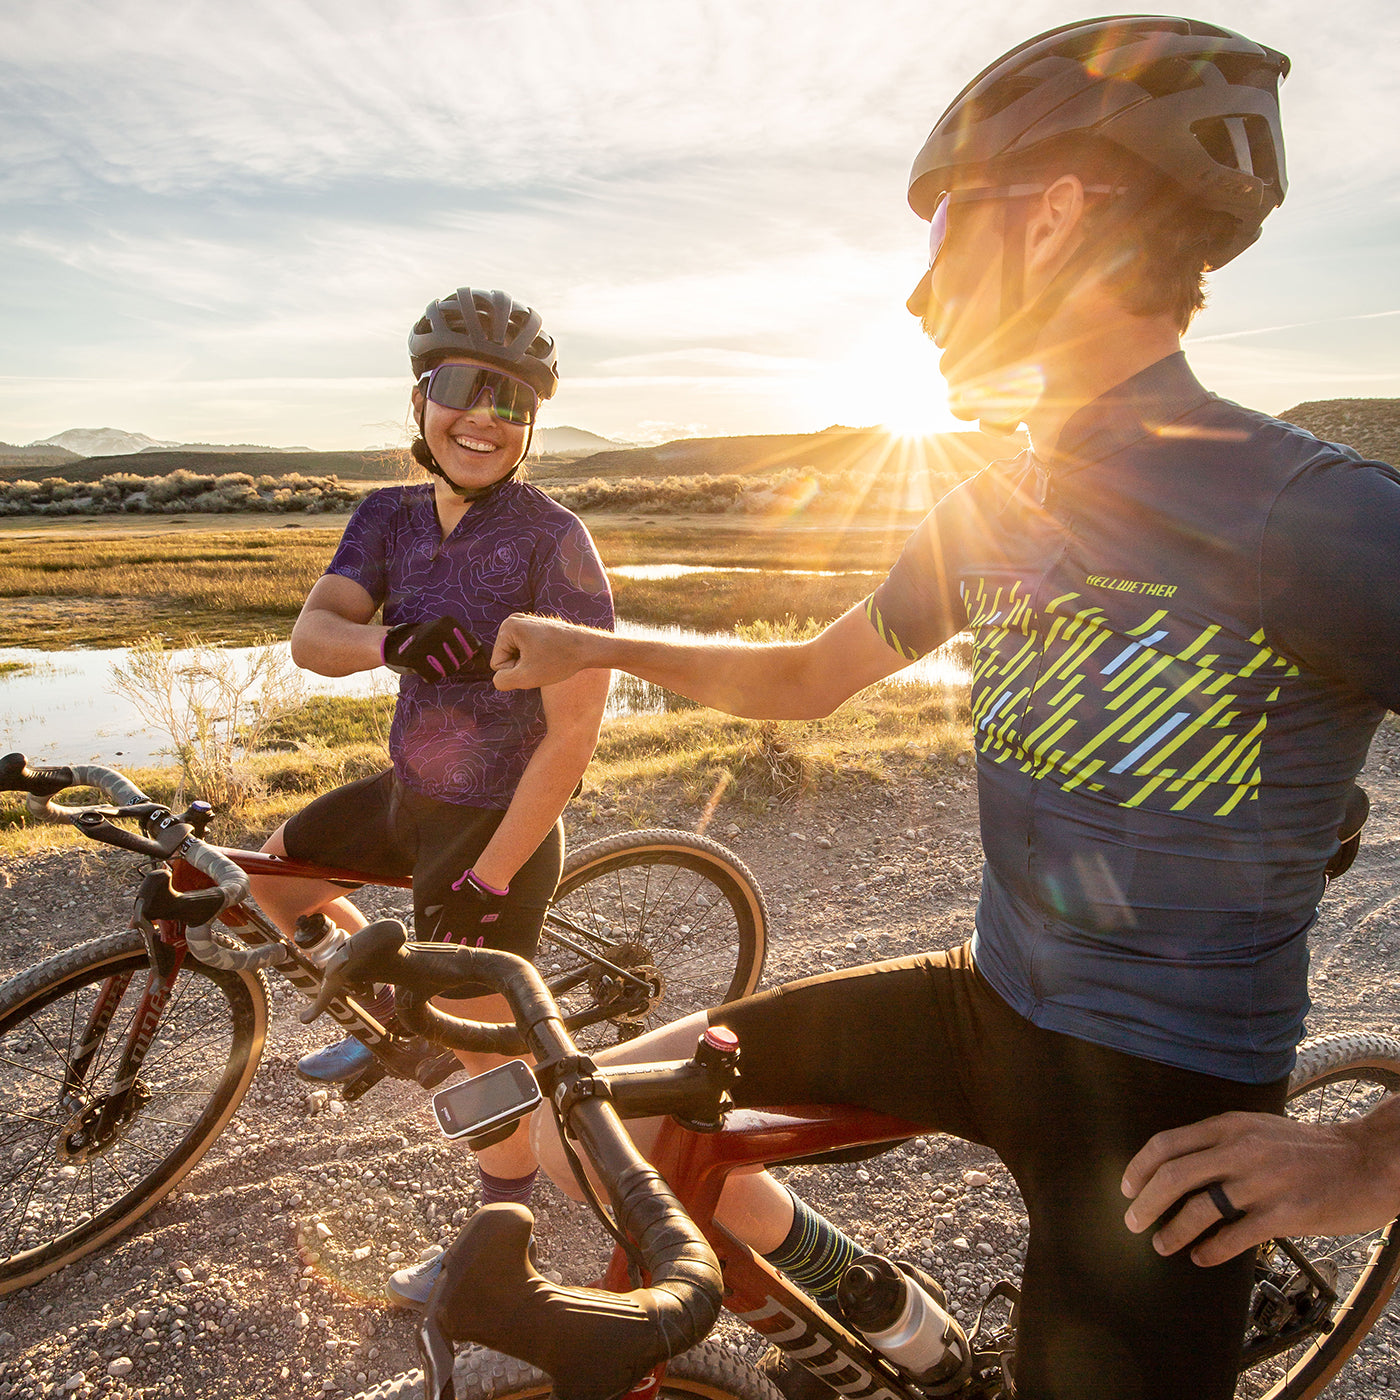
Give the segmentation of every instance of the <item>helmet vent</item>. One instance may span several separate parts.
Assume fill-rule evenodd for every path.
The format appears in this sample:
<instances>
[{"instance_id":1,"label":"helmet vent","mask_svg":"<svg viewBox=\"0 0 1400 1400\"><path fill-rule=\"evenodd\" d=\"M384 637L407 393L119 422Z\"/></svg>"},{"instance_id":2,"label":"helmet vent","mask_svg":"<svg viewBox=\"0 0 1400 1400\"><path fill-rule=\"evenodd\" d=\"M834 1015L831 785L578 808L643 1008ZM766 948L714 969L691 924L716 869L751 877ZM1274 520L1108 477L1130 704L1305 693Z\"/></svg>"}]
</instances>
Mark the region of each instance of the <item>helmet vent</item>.
<instances>
[{"instance_id":1,"label":"helmet vent","mask_svg":"<svg viewBox=\"0 0 1400 1400\"><path fill-rule=\"evenodd\" d=\"M1278 173L1273 168L1273 144L1266 120L1252 116L1215 116L1206 122L1195 122L1191 131L1214 163L1250 175L1255 175L1267 182Z\"/></svg>"},{"instance_id":2,"label":"helmet vent","mask_svg":"<svg viewBox=\"0 0 1400 1400\"><path fill-rule=\"evenodd\" d=\"M1041 82L1037 78L1012 76L996 84L977 99L974 120L985 120L995 116L1037 89Z\"/></svg>"},{"instance_id":3,"label":"helmet vent","mask_svg":"<svg viewBox=\"0 0 1400 1400\"><path fill-rule=\"evenodd\" d=\"M1132 75L1133 82L1154 97L1161 98L1204 85L1199 63L1193 61L1167 58L1146 66Z\"/></svg>"}]
</instances>

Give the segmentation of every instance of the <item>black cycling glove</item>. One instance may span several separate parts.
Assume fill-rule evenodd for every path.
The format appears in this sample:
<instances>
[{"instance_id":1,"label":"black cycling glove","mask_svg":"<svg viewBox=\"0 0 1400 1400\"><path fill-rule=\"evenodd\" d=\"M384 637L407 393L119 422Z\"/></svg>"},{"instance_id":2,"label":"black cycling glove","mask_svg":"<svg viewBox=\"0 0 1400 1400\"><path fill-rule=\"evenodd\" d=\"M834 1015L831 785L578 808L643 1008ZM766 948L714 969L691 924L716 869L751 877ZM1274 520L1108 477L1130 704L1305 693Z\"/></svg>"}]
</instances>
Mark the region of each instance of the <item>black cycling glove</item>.
<instances>
[{"instance_id":1,"label":"black cycling glove","mask_svg":"<svg viewBox=\"0 0 1400 1400\"><path fill-rule=\"evenodd\" d=\"M506 910L509 887L499 890L485 883L469 868L452 884L451 891L459 897L453 901L450 910L440 906L436 911L437 923L429 936L433 939L461 943L467 946L481 947L490 940Z\"/></svg>"},{"instance_id":2,"label":"black cycling glove","mask_svg":"<svg viewBox=\"0 0 1400 1400\"><path fill-rule=\"evenodd\" d=\"M490 651L454 617L446 616L416 623L403 623L391 628L383 639L381 655L385 666L400 674L412 672L429 681L439 681L467 676L490 677Z\"/></svg>"}]
</instances>

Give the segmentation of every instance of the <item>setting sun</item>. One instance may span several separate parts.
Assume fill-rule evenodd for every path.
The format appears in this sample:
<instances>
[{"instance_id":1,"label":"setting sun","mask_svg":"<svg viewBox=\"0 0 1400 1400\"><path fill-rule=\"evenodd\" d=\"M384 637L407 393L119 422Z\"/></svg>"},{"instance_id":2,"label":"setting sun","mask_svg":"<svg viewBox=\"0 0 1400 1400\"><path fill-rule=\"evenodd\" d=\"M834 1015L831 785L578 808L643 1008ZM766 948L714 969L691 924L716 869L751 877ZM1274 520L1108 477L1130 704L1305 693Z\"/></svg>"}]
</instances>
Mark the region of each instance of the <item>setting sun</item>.
<instances>
[{"instance_id":1,"label":"setting sun","mask_svg":"<svg viewBox=\"0 0 1400 1400\"><path fill-rule=\"evenodd\" d=\"M826 363L812 381L807 413L814 418L856 426L881 426L899 437L922 437L935 433L964 430L972 426L957 419L948 410L946 389L938 369L939 352L919 330L916 322L900 309L872 325L866 334L852 341L842 359Z\"/></svg>"}]
</instances>

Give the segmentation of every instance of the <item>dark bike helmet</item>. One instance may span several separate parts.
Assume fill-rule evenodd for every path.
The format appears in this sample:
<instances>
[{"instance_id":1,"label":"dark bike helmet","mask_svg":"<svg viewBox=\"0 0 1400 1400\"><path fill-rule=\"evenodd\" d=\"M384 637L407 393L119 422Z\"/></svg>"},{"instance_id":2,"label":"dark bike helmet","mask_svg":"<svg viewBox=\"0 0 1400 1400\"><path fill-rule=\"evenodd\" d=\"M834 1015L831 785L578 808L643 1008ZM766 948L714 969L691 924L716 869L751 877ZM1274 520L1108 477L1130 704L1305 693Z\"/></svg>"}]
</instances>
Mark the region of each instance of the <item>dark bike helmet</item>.
<instances>
[{"instance_id":1,"label":"dark bike helmet","mask_svg":"<svg viewBox=\"0 0 1400 1400\"><path fill-rule=\"evenodd\" d=\"M997 165L1066 138L1102 142L1126 152L1169 181L1188 204L1223 215L1222 232L1208 249L1211 268L1223 266L1257 239L1264 218L1282 202L1287 189L1277 87L1291 67L1287 56L1224 28L1194 20L1160 15L1123 15L1079 21L1032 38L992 63L956 97L937 123L911 168L908 202L925 220L931 217L941 196L957 181L995 171Z\"/></svg>"},{"instance_id":2,"label":"dark bike helmet","mask_svg":"<svg viewBox=\"0 0 1400 1400\"><path fill-rule=\"evenodd\" d=\"M408 346L413 374L417 380L440 360L450 356L466 356L501 369L527 382L544 401L555 395L559 380L555 342L543 329L540 313L499 290L486 291L465 287L428 305L409 335ZM415 461L447 484L459 498L473 502L489 496L515 477L520 462L495 483L472 489L454 482L442 469L427 444L420 405L418 421L419 435L410 449ZM529 450L534 430L533 422L526 437L525 455Z\"/></svg>"},{"instance_id":3,"label":"dark bike helmet","mask_svg":"<svg viewBox=\"0 0 1400 1400\"><path fill-rule=\"evenodd\" d=\"M409 335L408 346L414 377L421 377L440 356L464 355L503 369L530 384L542 400L552 398L559 384L555 341L543 331L540 313L497 290L485 291L467 287L429 304Z\"/></svg>"}]
</instances>

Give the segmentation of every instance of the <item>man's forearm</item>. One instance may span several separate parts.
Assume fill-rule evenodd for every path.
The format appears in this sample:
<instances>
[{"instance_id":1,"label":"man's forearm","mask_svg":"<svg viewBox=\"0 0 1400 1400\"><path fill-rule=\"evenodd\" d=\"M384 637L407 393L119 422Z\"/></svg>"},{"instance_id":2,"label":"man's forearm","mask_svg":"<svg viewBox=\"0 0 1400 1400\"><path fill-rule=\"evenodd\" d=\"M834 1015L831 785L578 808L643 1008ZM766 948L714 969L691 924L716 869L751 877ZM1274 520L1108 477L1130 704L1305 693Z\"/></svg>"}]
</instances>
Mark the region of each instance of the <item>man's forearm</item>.
<instances>
[{"instance_id":1,"label":"man's forearm","mask_svg":"<svg viewBox=\"0 0 1400 1400\"><path fill-rule=\"evenodd\" d=\"M582 651L583 665L622 670L715 709L743 717L759 719L812 719L828 713L834 707L806 671L807 652L801 644L669 643L591 631Z\"/></svg>"}]
</instances>

